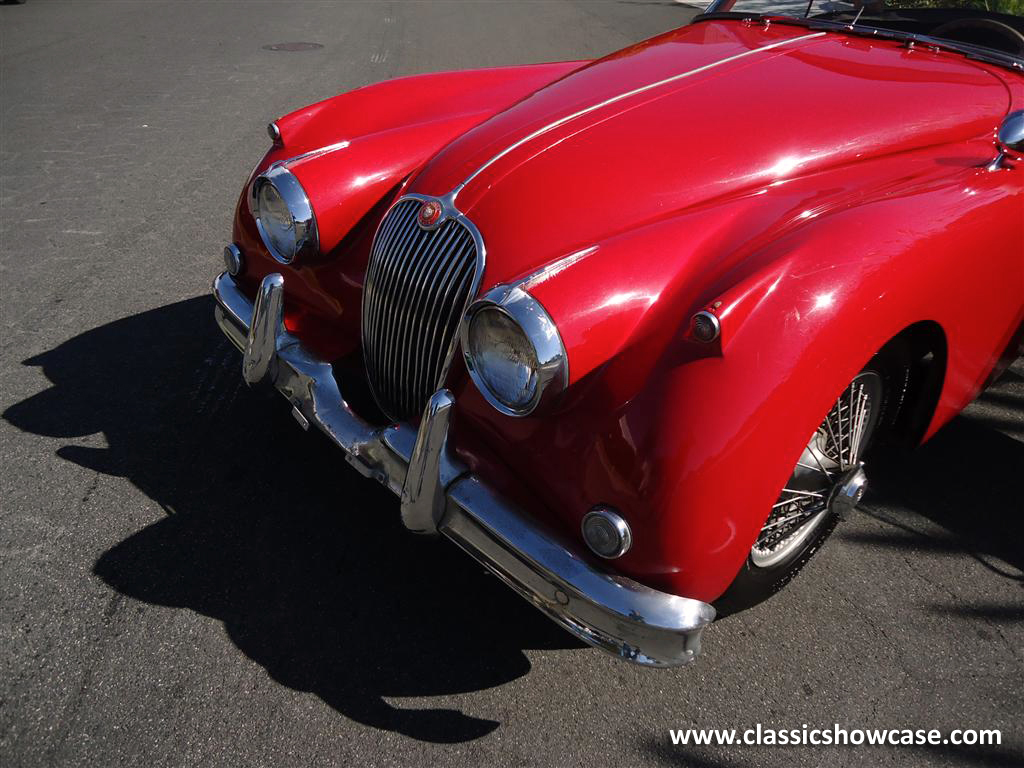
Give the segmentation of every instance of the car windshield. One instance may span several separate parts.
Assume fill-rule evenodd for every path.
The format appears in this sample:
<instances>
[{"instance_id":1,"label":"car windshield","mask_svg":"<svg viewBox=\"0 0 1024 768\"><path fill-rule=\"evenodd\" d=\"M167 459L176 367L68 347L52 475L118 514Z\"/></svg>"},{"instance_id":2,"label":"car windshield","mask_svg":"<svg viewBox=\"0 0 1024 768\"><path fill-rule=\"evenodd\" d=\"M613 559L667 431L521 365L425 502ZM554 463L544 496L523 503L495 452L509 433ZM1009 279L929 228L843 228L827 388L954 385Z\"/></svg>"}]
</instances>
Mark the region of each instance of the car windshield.
<instances>
[{"instance_id":1,"label":"car windshield","mask_svg":"<svg viewBox=\"0 0 1024 768\"><path fill-rule=\"evenodd\" d=\"M704 15L726 13L747 15L786 16L807 24L817 23L830 24L856 32L867 30L885 30L895 36L922 37L940 41L968 51L989 51L1000 57L1024 60L1024 0L716 0L707 9Z\"/></svg>"}]
</instances>

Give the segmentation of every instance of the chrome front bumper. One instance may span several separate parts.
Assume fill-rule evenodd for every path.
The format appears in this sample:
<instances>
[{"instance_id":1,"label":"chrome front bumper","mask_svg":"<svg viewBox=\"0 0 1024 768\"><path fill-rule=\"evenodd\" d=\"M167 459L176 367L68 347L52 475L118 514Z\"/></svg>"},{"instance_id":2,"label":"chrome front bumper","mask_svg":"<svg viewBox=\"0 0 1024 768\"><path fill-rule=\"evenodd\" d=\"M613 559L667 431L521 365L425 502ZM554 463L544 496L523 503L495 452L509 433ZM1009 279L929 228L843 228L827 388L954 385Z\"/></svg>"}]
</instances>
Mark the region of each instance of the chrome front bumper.
<instances>
[{"instance_id":1,"label":"chrome front bumper","mask_svg":"<svg viewBox=\"0 0 1024 768\"><path fill-rule=\"evenodd\" d=\"M625 577L593 567L461 465L447 449L447 432L454 400L448 390L439 390L429 401L418 431L407 423L378 428L362 420L343 400L331 365L315 358L284 327L282 319L283 277L275 273L263 279L254 305L226 272L214 280L215 316L223 332L243 353L243 376L249 384L272 383L293 406L293 413L304 429L313 423L343 450L346 460L367 477L373 477L400 496L402 521L411 531L444 534L573 635L624 660L656 668L690 663L699 653L701 632L715 618L714 608L705 602L656 591Z\"/></svg>"}]
</instances>

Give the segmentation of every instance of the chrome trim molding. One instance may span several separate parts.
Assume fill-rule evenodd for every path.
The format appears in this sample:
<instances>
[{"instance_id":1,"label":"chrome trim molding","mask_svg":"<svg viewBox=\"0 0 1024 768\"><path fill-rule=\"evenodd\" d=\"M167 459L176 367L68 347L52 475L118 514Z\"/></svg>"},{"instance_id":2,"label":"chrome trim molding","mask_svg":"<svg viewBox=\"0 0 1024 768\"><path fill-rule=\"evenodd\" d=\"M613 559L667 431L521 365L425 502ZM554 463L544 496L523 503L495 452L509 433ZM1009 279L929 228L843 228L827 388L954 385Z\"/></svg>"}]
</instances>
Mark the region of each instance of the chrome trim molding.
<instances>
[{"instance_id":1,"label":"chrome trim molding","mask_svg":"<svg viewBox=\"0 0 1024 768\"><path fill-rule=\"evenodd\" d=\"M427 405L419 431L404 422L375 428L358 417L341 395L332 365L315 358L279 321L283 286L280 274L266 276L253 303L229 274L223 273L213 283L216 321L229 340L244 353L246 380L273 384L289 402L300 424L315 425L343 450L346 459L364 475L374 478L402 497L402 521L420 532L437 532L452 540L540 610L578 638L631 663L656 667L670 667L688 663L698 656L702 632L715 618L715 608L701 601L660 592L591 564L452 458L447 447L448 425L454 401L447 389L436 392Z\"/></svg>"},{"instance_id":2,"label":"chrome trim molding","mask_svg":"<svg viewBox=\"0 0 1024 768\"><path fill-rule=\"evenodd\" d=\"M275 272L263 279L259 288L243 352L242 376L249 386L261 384L268 380L273 381L277 379L277 341L284 330L283 319L283 277Z\"/></svg>"},{"instance_id":3,"label":"chrome trim molding","mask_svg":"<svg viewBox=\"0 0 1024 768\"><path fill-rule=\"evenodd\" d=\"M310 150L291 157L286 158L276 161L269 166L267 170L279 167L287 167L301 162L307 159L335 152L349 147L351 143L348 139L337 142Z\"/></svg>"},{"instance_id":4,"label":"chrome trim molding","mask_svg":"<svg viewBox=\"0 0 1024 768\"><path fill-rule=\"evenodd\" d=\"M552 262L538 269L517 282L517 286L528 292L536 286L557 275L599 250L598 244L574 252Z\"/></svg>"},{"instance_id":5,"label":"chrome trim molding","mask_svg":"<svg viewBox=\"0 0 1024 768\"><path fill-rule=\"evenodd\" d=\"M278 144L281 143L281 134L280 129L276 122L271 121L267 126L267 132L269 137L274 144Z\"/></svg>"},{"instance_id":6,"label":"chrome trim molding","mask_svg":"<svg viewBox=\"0 0 1024 768\"><path fill-rule=\"evenodd\" d=\"M265 247L276 260L284 264L291 264L297 257L315 255L319 249L319 241L315 215L310 201L303 188L295 176L284 166L275 164L257 177L252 184L250 192L250 208ZM289 254L281 253L275 248L267 234L261 220L258 202L259 191L262 184L271 183L278 191L288 208L294 222L296 238L294 253Z\"/></svg>"},{"instance_id":7,"label":"chrome trim molding","mask_svg":"<svg viewBox=\"0 0 1024 768\"><path fill-rule=\"evenodd\" d=\"M542 403L550 401L567 387L569 379L568 357L556 325L541 304L518 285L498 285L470 306L461 325L461 345L467 369L475 385L488 402L501 413L517 417L524 417L535 411ZM477 313L486 309L503 312L517 324L533 345L538 360L536 389L533 397L529 403L518 409L511 407L494 396L482 379L477 365L470 352L469 337L472 320Z\"/></svg>"},{"instance_id":8,"label":"chrome trim molding","mask_svg":"<svg viewBox=\"0 0 1024 768\"><path fill-rule=\"evenodd\" d=\"M458 193L485 170L499 160L530 141L565 124L602 108L631 97L687 77L698 74L724 64L776 48L824 36L825 32L818 32L775 42L757 48L739 53L710 63L616 95L547 124L513 143L492 157L476 169L448 195L454 200Z\"/></svg>"},{"instance_id":9,"label":"chrome trim molding","mask_svg":"<svg viewBox=\"0 0 1024 768\"><path fill-rule=\"evenodd\" d=\"M416 533L436 533L446 506L445 489L455 479L466 471L449 453L447 439L451 411L455 401L448 389L441 389L433 395L424 410L401 496L401 519L406 528Z\"/></svg>"}]
</instances>

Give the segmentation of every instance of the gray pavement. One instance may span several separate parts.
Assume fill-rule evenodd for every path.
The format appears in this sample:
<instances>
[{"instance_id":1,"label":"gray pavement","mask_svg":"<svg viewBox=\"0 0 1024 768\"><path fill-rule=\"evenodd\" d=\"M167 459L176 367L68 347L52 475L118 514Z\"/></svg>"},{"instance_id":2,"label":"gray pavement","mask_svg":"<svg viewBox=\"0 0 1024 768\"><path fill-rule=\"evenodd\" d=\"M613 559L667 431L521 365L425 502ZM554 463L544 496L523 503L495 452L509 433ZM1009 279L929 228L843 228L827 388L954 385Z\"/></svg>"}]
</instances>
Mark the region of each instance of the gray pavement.
<instances>
[{"instance_id":1,"label":"gray pavement","mask_svg":"<svg viewBox=\"0 0 1024 768\"><path fill-rule=\"evenodd\" d=\"M30 0L25 6L0 6L0 356L0 759L5 767L57 765L661 765L720 766L905 765L1003 766L1021 763L1024 750L1024 527L1019 487L1024 473L1024 366L1017 366L937 438L901 464L876 473L863 511L846 523L789 589L763 606L719 622L707 634L706 655L691 669L663 672L640 671L579 645L449 545L404 534L392 496L350 470L325 440L299 431L280 400L264 400L239 385L237 356L215 331L208 294L240 185L266 144L265 122L291 109L365 83L408 73L593 56L684 23L691 11L671 2L214 3ZM759 722L773 727L1002 728L1003 745L991 748L732 748L672 746L668 728L747 728ZM312 52L267 51L262 46L298 40L323 44Z\"/></svg>"}]
</instances>

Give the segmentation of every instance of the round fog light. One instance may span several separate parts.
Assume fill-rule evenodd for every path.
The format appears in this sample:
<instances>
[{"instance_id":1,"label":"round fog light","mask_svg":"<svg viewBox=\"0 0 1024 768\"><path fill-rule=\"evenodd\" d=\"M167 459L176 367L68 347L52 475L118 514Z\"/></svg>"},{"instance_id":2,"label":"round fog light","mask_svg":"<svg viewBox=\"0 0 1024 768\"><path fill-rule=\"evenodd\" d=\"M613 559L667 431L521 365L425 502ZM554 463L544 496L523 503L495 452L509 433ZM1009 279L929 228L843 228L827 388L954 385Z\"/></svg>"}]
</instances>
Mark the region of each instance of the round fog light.
<instances>
[{"instance_id":1,"label":"round fog light","mask_svg":"<svg viewBox=\"0 0 1024 768\"><path fill-rule=\"evenodd\" d=\"M226 269L231 276L236 276L241 272L243 261L240 249L235 244L231 244L225 247L223 254Z\"/></svg>"},{"instance_id":2,"label":"round fog light","mask_svg":"<svg viewBox=\"0 0 1024 768\"><path fill-rule=\"evenodd\" d=\"M631 544L631 534L629 526L619 514L609 507L599 506L594 508L585 515L582 522L582 532L584 540L594 553L603 558L608 559L618 558L627 552Z\"/></svg>"}]
</instances>

